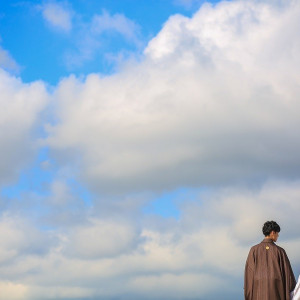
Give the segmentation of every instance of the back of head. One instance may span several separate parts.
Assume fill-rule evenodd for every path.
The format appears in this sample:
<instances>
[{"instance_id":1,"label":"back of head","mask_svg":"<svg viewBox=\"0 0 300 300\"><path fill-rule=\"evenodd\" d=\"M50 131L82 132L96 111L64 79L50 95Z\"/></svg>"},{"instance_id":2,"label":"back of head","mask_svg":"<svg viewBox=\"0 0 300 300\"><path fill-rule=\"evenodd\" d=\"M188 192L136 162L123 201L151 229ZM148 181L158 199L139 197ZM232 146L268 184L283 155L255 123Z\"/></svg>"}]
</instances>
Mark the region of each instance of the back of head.
<instances>
[{"instance_id":1,"label":"back of head","mask_svg":"<svg viewBox=\"0 0 300 300\"><path fill-rule=\"evenodd\" d=\"M262 231L264 235L265 236L269 236L272 231L276 232L280 232L280 226L274 221L269 221L265 222L263 226Z\"/></svg>"}]
</instances>

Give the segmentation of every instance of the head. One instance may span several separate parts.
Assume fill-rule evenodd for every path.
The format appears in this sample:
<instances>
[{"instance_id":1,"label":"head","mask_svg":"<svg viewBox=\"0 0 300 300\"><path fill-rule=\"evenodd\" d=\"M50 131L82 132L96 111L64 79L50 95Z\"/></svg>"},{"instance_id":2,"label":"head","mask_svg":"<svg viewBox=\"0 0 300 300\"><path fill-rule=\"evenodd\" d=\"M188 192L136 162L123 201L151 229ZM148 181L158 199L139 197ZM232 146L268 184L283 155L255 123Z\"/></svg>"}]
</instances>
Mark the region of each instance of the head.
<instances>
[{"instance_id":1,"label":"head","mask_svg":"<svg viewBox=\"0 0 300 300\"><path fill-rule=\"evenodd\" d=\"M268 221L264 223L262 230L265 237L268 238L272 239L275 243L277 241L279 234L280 230L280 226L274 221Z\"/></svg>"}]
</instances>

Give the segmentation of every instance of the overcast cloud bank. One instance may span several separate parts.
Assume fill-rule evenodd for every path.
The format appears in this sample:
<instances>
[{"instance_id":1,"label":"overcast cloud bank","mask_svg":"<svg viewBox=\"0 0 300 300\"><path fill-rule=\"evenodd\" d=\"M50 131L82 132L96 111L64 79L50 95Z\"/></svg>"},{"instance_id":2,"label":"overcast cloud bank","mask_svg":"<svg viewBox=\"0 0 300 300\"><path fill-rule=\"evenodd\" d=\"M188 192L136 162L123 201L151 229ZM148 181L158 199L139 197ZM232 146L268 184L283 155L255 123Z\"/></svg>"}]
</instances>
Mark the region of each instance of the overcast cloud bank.
<instances>
[{"instance_id":1,"label":"overcast cloud bank","mask_svg":"<svg viewBox=\"0 0 300 300\"><path fill-rule=\"evenodd\" d=\"M162 217L146 215L138 222L133 223L131 218L126 219L122 218L88 216L86 222L70 227L62 226L50 231L38 230L32 221L8 213L1 216L1 282L2 292L0 299L6 299L7 295L15 295L15 299L51 299L57 297L61 299L77 298L86 299L95 297L99 299L194 299L201 297L205 299L214 299L221 296L225 299L242 298L243 265L250 245L261 238L260 225L267 218L275 218L284 226L280 243L288 252L296 274L299 274L300 260L299 254L300 240L296 229L300 226L297 216L300 206L298 199L300 187L299 181L294 183L270 182L260 190L228 188L198 194L196 198L183 204L181 220L166 220Z\"/></svg>"}]
</instances>

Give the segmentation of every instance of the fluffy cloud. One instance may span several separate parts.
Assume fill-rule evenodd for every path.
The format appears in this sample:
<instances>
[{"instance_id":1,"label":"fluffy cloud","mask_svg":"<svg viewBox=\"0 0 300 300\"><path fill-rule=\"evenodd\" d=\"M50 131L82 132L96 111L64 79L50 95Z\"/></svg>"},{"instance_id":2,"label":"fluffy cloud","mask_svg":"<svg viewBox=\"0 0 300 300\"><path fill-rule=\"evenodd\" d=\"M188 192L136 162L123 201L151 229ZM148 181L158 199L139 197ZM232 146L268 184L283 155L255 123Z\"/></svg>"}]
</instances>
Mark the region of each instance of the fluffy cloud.
<instances>
[{"instance_id":1,"label":"fluffy cloud","mask_svg":"<svg viewBox=\"0 0 300 300\"><path fill-rule=\"evenodd\" d=\"M299 247L300 239L297 230L300 224L298 219L300 183L296 181L292 183L278 182L270 182L258 189L242 189L230 188L201 192L192 201L183 203L181 219L177 220L166 220L145 215L139 224L134 226L131 219L89 217L85 224L79 224L70 229L59 228L48 231L37 231L31 221L9 214L2 216L0 224L2 240L0 244L0 256L3 260L0 265L0 286L7 292L15 286L15 299L64 299L68 298L93 299L196 299L203 298L212 300L222 296L222 299L241 299L243 291L243 270L246 257L250 246L262 239L261 226L267 218L275 218L283 228L278 243L287 250L297 276L300 265ZM8 259L3 256L8 249L19 251L18 255L13 255ZM45 250L40 252L39 246Z\"/></svg>"},{"instance_id":2,"label":"fluffy cloud","mask_svg":"<svg viewBox=\"0 0 300 300\"><path fill-rule=\"evenodd\" d=\"M69 32L72 28L72 11L66 7L58 3L54 2L48 2L50 3L45 3L41 8L43 17L48 24L54 28L61 30L65 32Z\"/></svg>"},{"instance_id":3,"label":"fluffy cloud","mask_svg":"<svg viewBox=\"0 0 300 300\"><path fill-rule=\"evenodd\" d=\"M191 19L178 15L171 17L160 32L149 44L145 51L145 60L140 63L126 65L121 72L109 77L90 75L83 81L72 76L62 80L56 92L58 123L49 130L49 145L67 159L75 150L79 155L82 178L96 190L105 192L171 189L183 185L188 186L215 185L242 182L260 182L270 177L279 178L297 178L300 165L298 153L300 149L297 129L299 125L299 78L297 74L300 66L299 55L300 46L297 30L299 23L300 5L294 1L288 1L284 7L265 3L248 1L220 2L214 7L206 3Z\"/></svg>"},{"instance_id":4,"label":"fluffy cloud","mask_svg":"<svg viewBox=\"0 0 300 300\"><path fill-rule=\"evenodd\" d=\"M250 245L262 239L261 226L268 219L275 219L283 227L278 243L286 249L297 276L300 268L299 203L300 184L298 171L300 147L297 130L299 126L299 58L300 42L297 30L299 26L300 6L297 1L274 2L233 1L212 5L206 4L191 18L175 15L168 20L161 31L148 45L142 62L128 62L118 74L105 77L93 73L83 80L71 76L62 80L53 93L55 123L47 126L48 134L46 142L50 147L53 162L61 168L50 187L50 193L38 198L38 217L27 218L23 210L16 213L12 205L0 216L0 299L43 299L201 299L241 299L243 292L243 268ZM32 149L32 131L47 100L47 94L42 83L25 84L2 71L0 80L1 104L4 108L0 120L2 154L0 175L4 179L11 178L24 162L24 158ZM190 199L179 202L180 218L166 219L141 213L140 208L151 196L151 192L175 189L184 186L194 186L198 192ZM77 181L90 188L95 198L94 206L86 207L72 189L70 183L75 177Z\"/></svg>"},{"instance_id":5,"label":"fluffy cloud","mask_svg":"<svg viewBox=\"0 0 300 300\"><path fill-rule=\"evenodd\" d=\"M114 257L119 254L125 254L131 250L135 245L138 239L135 230L128 224L120 222L103 221L95 219L91 219L87 225L78 227L74 226L72 227L69 240L67 243L66 252L66 256L76 256L82 258L93 259L105 257Z\"/></svg>"},{"instance_id":6,"label":"fluffy cloud","mask_svg":"<svg viewBox=\"0 0 300 300\"><path fill-rule=\"evenodd\" d=\"M48 97L44 84L40 82L36 82L28 84L23 84L21 80L12 76L0 69L0 92L1 96L0 101L1 108L0 115L0 143L1 147L0 170L0 177L2 184L7 182L15 177L26 162L32 158L32 155L37 146L37 142L34 138L39 121L40 114L46 105Z\"/></svg>"},{"instance_id":7,"label":"fluffy cloud","mask_svg":"<svg viewBox=\"0 0 300 300\"><path fill-rule=\"evenodd\" d=\"M27 221L17 216L12 217L8 214L2 214L0 221L0 226L1 242L0 263L5 266L5 265L18 259L18 257L24 255L26 252L26 255L39 254L43 254L48 251L48 245L49 247L47 236L45 236L35 228Z\"/></svg>"}]
</instances>

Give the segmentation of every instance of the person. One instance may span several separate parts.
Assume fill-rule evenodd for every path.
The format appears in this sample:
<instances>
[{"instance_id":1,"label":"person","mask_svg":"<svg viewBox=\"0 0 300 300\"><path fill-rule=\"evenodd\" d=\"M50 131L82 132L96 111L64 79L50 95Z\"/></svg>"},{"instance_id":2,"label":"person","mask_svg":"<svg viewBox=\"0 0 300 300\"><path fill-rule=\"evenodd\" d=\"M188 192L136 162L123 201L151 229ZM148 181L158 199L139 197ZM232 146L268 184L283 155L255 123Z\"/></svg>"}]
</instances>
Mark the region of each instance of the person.
<instances>
[{"instance_id":1,"label":"person","mask_svg":"<svg viewBox=\"0 0 300 300\"><path fill-rule=\"evenodd\" d=\"M291 294L291 300L300 300L300 277L299 275L298 280L296 286L294 290Z\"/></svg>"},{"instance_id":2,"label":"person","mask_svg":"<svg viewBox=\"0 0 300 300\"><path fill-rule=\"evenodd\" d=\"M252 247L249 252L246 262L245 268L244 285L244 300L290 300L291 298L290 293L294 290L296 283L294 275L287 255L284 249L275 244L278 238L280 230L280 226L274 221L268 221L264 223L262 230L265 237L261 243Z\"/></svg>"}]
</instances>

